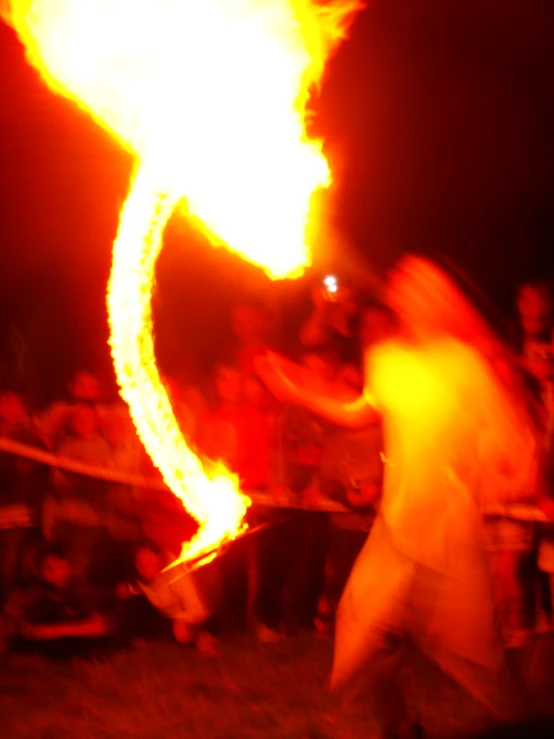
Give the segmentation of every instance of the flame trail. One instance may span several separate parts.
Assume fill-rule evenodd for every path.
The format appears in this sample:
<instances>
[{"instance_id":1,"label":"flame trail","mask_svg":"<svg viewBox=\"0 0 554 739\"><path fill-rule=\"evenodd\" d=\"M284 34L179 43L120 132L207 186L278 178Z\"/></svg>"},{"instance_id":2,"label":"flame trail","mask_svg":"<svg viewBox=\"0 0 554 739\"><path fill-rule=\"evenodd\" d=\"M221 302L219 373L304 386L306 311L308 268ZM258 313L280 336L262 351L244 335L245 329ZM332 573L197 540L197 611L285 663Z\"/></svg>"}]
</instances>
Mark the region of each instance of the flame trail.
<instances>
[{"instance_id":1,"label":"flame trail","mask_svg":"<svg viewBox=\"0 0 554 739\"><path fill-rule=\"evenodd\" d=\"M69 0L3 0L3 14L21 36L28 58L54 90L72 99L137 156L136 172L120 216L108 293L111 346L117 378L140 437L169 487L201 525L197 536L182 552L182 558L196 556L239 532L249 499L239 492L237 479L221 465L207 471L184 441L156 366L152 333L151 302L155 263L161 247L165 224L182 198L186 198L187 207L213 245L225 245L264 269L272 279L299 275L309 263L310 203L314 191L330 184L330 173L319 142L306 139L305 117L310 89L319 82L328 57L343 37L362 0L339 0L321 5L311 0Z\"/></svg>"}]
</instances>

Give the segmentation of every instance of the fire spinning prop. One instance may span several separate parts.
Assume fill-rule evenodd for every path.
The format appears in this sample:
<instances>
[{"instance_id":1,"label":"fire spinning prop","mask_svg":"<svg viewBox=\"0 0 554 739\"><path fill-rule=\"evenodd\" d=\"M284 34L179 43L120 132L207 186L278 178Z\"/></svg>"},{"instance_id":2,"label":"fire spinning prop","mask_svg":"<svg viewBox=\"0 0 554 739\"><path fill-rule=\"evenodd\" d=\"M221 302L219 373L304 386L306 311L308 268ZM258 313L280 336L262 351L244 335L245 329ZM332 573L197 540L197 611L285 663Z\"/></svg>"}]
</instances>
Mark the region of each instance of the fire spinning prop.
<instances>
[{"instance_id":1,"label":"fire spinning prop","mask_svg":"<svg viewBox=\"0 0 554 739\"><path fill-rule=\"evenodd\" d=\"M310 261L310 204L314 191L330 184L330 173L319 142L307 140L305 121L309 92L321 78L327 58L344 36L361 0L341 0L320 5L312 0L71 0L8 0L2 13L20 36L30 60L53 90L74 100L137 157L129 193L121 212L108 291L108 306L113 360L119 385L143 444L169 487L199 523L198 535L182 549L181 560L195 558L238 534L250 500L240 493L237 478L219 463L206 468L185 443L156 366L152 328L151 301L155 266L166 222L184 198L188 216L193 218L213 245L224 245L260 267L273 279L298 276Z\"/></svg>"}]
</instances>

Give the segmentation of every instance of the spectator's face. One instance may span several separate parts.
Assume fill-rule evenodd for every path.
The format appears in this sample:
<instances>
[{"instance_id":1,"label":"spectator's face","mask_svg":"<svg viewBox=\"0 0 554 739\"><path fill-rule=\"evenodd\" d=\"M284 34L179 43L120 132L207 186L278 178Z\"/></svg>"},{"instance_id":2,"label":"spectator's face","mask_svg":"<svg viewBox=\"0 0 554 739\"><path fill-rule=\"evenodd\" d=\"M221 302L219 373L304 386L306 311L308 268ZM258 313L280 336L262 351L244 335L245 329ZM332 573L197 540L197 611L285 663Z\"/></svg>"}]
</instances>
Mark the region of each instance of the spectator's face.
<instances>
[{"instance_id":1,"label":"spectator's face","mask_svg":"<svg viewBox=\"0 0 554 739\"><path fill-rule=\"evenodd\" d=\"M41 564L41 574L45 582L56 588L63 588L67 583L71 573L71 568L69 562L65 559L53 554L45 556Z\"/></svg>"},{"instance_id":2,"label":"spectator's face","mask_svg":"<svg viewBox=\"0 0 554 739\"><path fill-rule=\"evenodd\" d=\"M546 287L536 287L532 285L525 285L520 288L518 295L518 309L521 323L524 333L529 337L538 337L549 330L552 319L552 300Z\"/></svg>"},{"instance_id":3,"label":"spectator's face","mask_svg":"<svg viewBox=\"0 0 554 739\"><path fill-rule=\"evenodd\" d=\"M242 385L240 372L232 367L220 366L216 372L215 385L216 393L219 400L226 403L234 404L240 401Z\"/></svg>"},{"instance_id":4,"label":"spectator's face","mask_svg":"<svg viewBox=\"0 0 554 739\"><path fill-rule=\"evenodd\" d=\"M232 310L231 326L233 333L238 340L243 343L249 343L261 341L264 337L265 331L265 322L264 318L261 314L254 306L244 305L238 305Z\"/></svg>"},{"instance_id":5,"label":"spectator's face","mask_svg":"<svg viewBox=\"0 0 554 739\"><path fill-rule=\"evenodd\" d=\"M157 578L163 569L164 565L162 556L158 553L147 547L142 547L137 550L135 557L135 564L137 572L140 578L146 582L151 582Z\"/></svg>"},{"instance_id":6,"label":"spectator's face","mask_svg":"<svg viewBox=\"0 0 554 739\"><path fill-rule=\"evenodd\" d=\"M87 406L78 406L73 411L73 428L76 435L80 438L86 440L94 438L99 433L99 421L97 413L94 409Z\"/></svg>"},{"instance_id":7,"label":"spectator's face","mask_svg":"<svg viewBox=\"0 0 554 739\"><path fill-rule=\"evenodd\" d=\"M6 423L15 425L22 422L26 419L28 414L24 404L20 396L15 393L6 393L0 397L0 416Z\"/></svg>"},{"instance_id":8,"label":"spectator's face","mask_svg":"<svg viewBox=\"0 0 554 739\"><path fill-rule=\"evenodd\" d=\"M99 379L92 374L84 371L78 371L75 375L69 387L71 393L74 398L78 400L99 401L102 396L102 389Z\"/></svg>"}]
</instances>

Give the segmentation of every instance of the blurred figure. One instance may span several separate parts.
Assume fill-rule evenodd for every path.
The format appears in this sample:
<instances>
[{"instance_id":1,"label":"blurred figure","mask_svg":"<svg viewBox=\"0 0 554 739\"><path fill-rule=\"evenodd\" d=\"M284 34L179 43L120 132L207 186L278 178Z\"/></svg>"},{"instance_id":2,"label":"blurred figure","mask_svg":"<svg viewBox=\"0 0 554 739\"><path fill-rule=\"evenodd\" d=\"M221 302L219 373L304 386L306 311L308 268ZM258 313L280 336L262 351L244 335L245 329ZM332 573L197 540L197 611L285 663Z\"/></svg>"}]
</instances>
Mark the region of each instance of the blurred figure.
<instances>
[{"instance_id":1,"label":"blurred figure","mask_svg":"<svg viewBox=\"0 0 554 739\"><path fill-rule=\"evenodd\" d=\"M350 288L341 285L335 277L334 290L330 291L325 281L313 286L312 291L313 311L301 328L300 333L300 341L304 347L319 351L332 352L340 363L347 364L359 364L359 350L356 320L358 316L358 308L355 294Z\"/></svg>"},{"instance_id":2,"label":"blurred figure","mask_svg":"<svg viewBox=\"0 0 554 739\"><path fill-rule=\"evenodd\" d=\"M61 545L69 556L73 565L84 577L92 575L97 550L103 538L104 513L107 507L108 484L102 480L53 468L51 475L52 487L46 499L43 511L43 532L47 539ZM73 406L71 410L71 435L60 443L58 451L60 455L95 467L106 468L110 466L111 450L101 431L101 424L97 409L82 402Z\"/></svg>"},{"instance_id":3,"label":"blurred figure","mask_svg":"<svg viewBox=\"0 0 554 739\"><path fill-rule=\"evenodd\" d=\"M545 443L548 447L554 432L554 395L553 391L554 371L554 355L552 343L552 333L554 326L553 303L549 286L543 282L525 283L519 286L517 294L517 307L521 333L520 354L523 367L532 383L539 406L544 428Z\"/></svg>"},{"instance_id":4,"label":"blurred figure","mask_svg":"<svg viewBox=\"0 0 554 739\"><path fill-rule=\"evenodd\" d=\"M213 383L215 394L215 405L213 410L208 412L202 420L199 444L201 451L210 459L216 461L221 460L232 469L236 469L238 454L238 430L241 420L241 411L243 391L241 374L234 366L219 363L215 368Z\"/></svg>"},{"instance_id":5,"label":"blurred figure","mask_svg":"<svg viewBox=\"0 0 554 739\"><path fill-rule=\"evenodd\" d=\"M538 473L535 480L536 490L520 490L520 500L515 500L516 505L504 507L503 515L496 514L488 516L485 526L485 545L490 554L493 569L495 596L500 623L507 647L516 649L524 647L529 641L535 621L534 597L537 584L537 575L535 562L536 526L533 520L524 520L524 509L516 504L539 498L541 481ZM539 421L537 428L541 435L546 434L551 393L549 389L551 370L551 351L548 339L552 322L552 303L547 285L542 283L524 283L518 288L517 301L521 339L519 348L524 381L530 390L528 394L529 410ZM537 447L537 466L545 455Z\"/></svg>"},{"instance_id":6,"label":"blurred figure","mask_svg":"<svg viewBox=\"0 0 554 739\"><path fill-rule=\"evenodd\" d=\"M118 588L118 595L123 598L142 593L160 614L171 620L174 638L181 644L195 644L202 654L211 655L217 652L217 642L205 627L211 615L208 604L198 588L194 576L186 570L186 565L180 565L173 568L165 569L176 559L152 542L145 542L137 547L135 555L135 565L137 576L136 583L121 583Z\"/></svg>"},{"instance_id":7,"label":"blurred figure","mask_svg":"<svg viewBox=\"0 0 554 739\"><path fill-rule=\"evenodd\" d=\"M72 433L72 409L75 404L88 405L100 412L105 404L105 394L99 378L89 371L82 369L76 372L68 383L68 399L53 403L35 417L35 425L43 441L49 449L56 450L63 439Z\"/></svg>"},{"instance_id":8,"label":"blurred figure","mask_svg":"<svg viewBox=\"0 0 554 739\"><path fill-rule=\"evenodd\" d=\"M522 363L534 392L538 414L541 420L543 485L544 498L540 504L550 521L554 521L554 335L553 299L549 285L541 281L524 283L518 287L517 304L521 336L520 350ZM537 630L544 632L553 628L554 595L554 523L538 525L538 564L539 572L531 584L538 586L539 598L537 621Z\"/></svg>"},{"instance_id":9,"label":"blurred figure","mask_svg":"<svg viewBox=\"0 0 554 739\"><path fill-rule=\"evenodd\" d=\"M404 260L389 279L388 302L399 318L401 333L392 340L380 344L367 354L364 394L349 403L310 390L310 377L284 361L270 356L258 365L260 373L279 396L304 405L336 423L355 429L376 421L376 409L382 414L387 444L384 490L379 514L349 579L339 607L332 684L335 688L345 684L368 662L376 674L385 663L383 656L393 639L409 639L492 712L504 710L496 684L504 653L496 628L489 568L482 544L482 507L489 498L501 495L507 500L518 493L529 477L534 440L525 407L516 385L505 391L490 360L503 356L502 347L449 279L438 268L422 260L411 258ZM382 677L375 684L375 693L383 698L375 708L385 728L397 735L406 726L408 713L398 680Z\"/></svg>"},{"instance_id":10,"label":"blurred figure","mask_svg":"<svg viewBox=\"0 0 554 739\"><path fill-rule=\"evenodd\" d=\"M364 544L373 522L382 491L383 464L382 460L383 444L383 434L381 420L376 418L376 422L362 429L347 429L334 426L329 429L325 438L318 475L323 493L341 503L353 512L347 513L329 514L329 526L328 547L326 554L323 589L317 603L316 629L323 634L331 634L334 630L337 607L352 567ZM360 357L397 333L397 320L393 312L383 304L373 300L365 302L360 311ZM346 401L355 397L354 390L360 391L363 386L363 371L354 365L339 365L334 372L325 376L324 380L335 384L334 397Z\"/></svg>"},{"instance_id":11,"label":"blurred figure","mask_svg":"<svg viewBox=\"0 0 554 739\"><path fill-rule=\"evenodd\" d=\"M18 580L22 552L26 542L38 528L40 520L40 511L46 485L46 468L31 460L11 454L0 452L0 605ZM30 412L20 394L13 391L5 391L0 394L0 436L31 446L42 447L41 441L33 426Z\"/></svg>"},{"instance_id":12,"label":"blurred figure","mask_svg":"<svg viewBox=\"0 0 554 739\"><path fill-rule=\"evenodd\" d=\"M194 445L198 442L199 427L201 420L207 411L206 402L199 388L192 384L188 383L183 383L174 378L165 378L164 383L168 393L173 409L181 430L188 443Z\"/></svg>"},{"instance_id":13,"label":"blurred figure","mask_svg":"<svg viewBox=\"0 0 554 739\"><path fill-rule=\"evenodd\" d=\"M266 491L272 486L275 461L275 444L276 426L275 411L271 404L267 405L267 392L256 377L243 374L233 366L220 364L215 367L214 381L216 400L215 408L202 419L199 446L201 453L214 462L221 461L232 471L238 475L241 488L245 493ZM245 554L247 561L247 608L249 624L263 642L277 639L277 635L269 625L264 604L273 578L268 573L268 554L271 560L275 560L275 552L268 553L268 547L274 540L272 532L267 531L251 539L245 546ZM268 512L259 509L248 512L248 524L253 527L265 523L268 519ZM240 566L233 555L226 560L229 571L225 579L229 584L237 579Z\"/></svg>"},{"instance_id":14,"label":"blurred figure","mask_svg":"<svg viewBox=\"0 0 554 739\"><path fill-rule=\"evenodd\" d=\"M106 498L102 516L102 543L96 556L95 570L103 575L103 581L107 584L113 585L129 575L132 570L133 546L142 536L139 497L137 489L130 485L110 482L106 484ZM100 420L101 433L108 445L109 451L107 466L123 474L136 475L140 473L141 456L143 449L133 424L127 407L123 404L116 404L106 409Z\"/></svg>"},{"instance_id":15,"label":"blurred figure","mask_svg":"<svg viewBox=\"0 0 554 739\"><path fill-rule=\"evenodd\" d=\"M0 648L8 649L15 637L20 636L33 641L48 641L63 638L96 638L110 635L114 630L114 600L109 593L85 584L60 549L51 548L39 554L35 569L35 576L28 585L13 590L3 610L0 620Z\"/></svg>"},{"instance_id":16,"label":"blurred figure","mask_svg":"<svg viewBox=\"0 0 554 739\"><path fill-rule=\"evenodd\" d=\"M315 502L321 497L318 473L322 463L324 446L331 426L319 417L303 407L288 404L283 411L282 429L283 439L284 474L286 487L295 495L301 495L304 500ZM333 355L307 350L301 357L301 363L310 373L314 389L326 388L336 378L337 364Z\"/></svg>"},{"instance_id":17,"label":"blurred figure","mask_svg":"<svg viewBox=\"0 0 554 739\"><path fill-rule=\"evenodd\" d=\"M553 303L550 289L547 283L542 281L526 282L519 285L517 292L517 306L523 338L523 355L529 354L525 350L526 344L534 341L548 344L553 317Z\"/></svg>"},{"instance_id":18,"label":"blurred figure","mask_svg":"<svg viewBox=\"0 0 554 739\"><path fill-rule=\"evenodd\" d=\"M232 354L232 362L242 374L254 374L254 360L270 347L273 326L270 312L263 303L255 301L246 301L234 305L231 310L231 329L235 342Z\"/></svg>"},{"instance_id":19,"label":"blurred figure","mask_svg":"<svg viewBox=\"0 0 554 739\"><path fill-rule=\"evenodd\" d=\"M239 476L241 487L245 492L266 489L270 483L272 448L272 441L274 433L274 421L271 411L265 404L265 392L256 378L246 378L232 365L220 364L215 367L214 382L216 398L214 409L206 414L202 420L199 446L202 453L211 461L222 461Z\"/></svg>"}]
</instances>

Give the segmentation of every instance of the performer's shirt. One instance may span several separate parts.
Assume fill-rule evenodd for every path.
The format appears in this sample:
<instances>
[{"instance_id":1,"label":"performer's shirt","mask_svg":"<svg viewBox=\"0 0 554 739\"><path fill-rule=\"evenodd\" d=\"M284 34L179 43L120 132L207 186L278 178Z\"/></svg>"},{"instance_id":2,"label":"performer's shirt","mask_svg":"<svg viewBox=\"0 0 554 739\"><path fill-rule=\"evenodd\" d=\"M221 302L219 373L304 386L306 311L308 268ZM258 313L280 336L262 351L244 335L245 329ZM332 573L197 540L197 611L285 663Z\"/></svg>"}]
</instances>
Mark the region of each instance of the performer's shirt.
<instances>
[{"instance_id":1,"label":"performer's shirt","mask_svg":"<svg viewBox=\"0 0 554 739\"><path fill-rule=\"evenodd\" d=\"M480 524L480 511L490 500L517 497L529 483L534 449L532 437L526 436L512 404L485 362L470 347L451 339L444 339L422 345L386 342L375 348L368 359L365 390L366 396L383 415L385 432L385 480L381 512L396 546L417 561L439 571L456 571L459 546Z\"/></svg>"}]
</instances>

